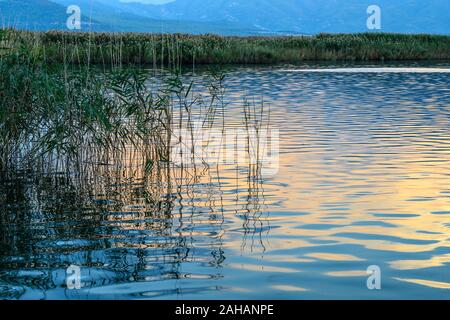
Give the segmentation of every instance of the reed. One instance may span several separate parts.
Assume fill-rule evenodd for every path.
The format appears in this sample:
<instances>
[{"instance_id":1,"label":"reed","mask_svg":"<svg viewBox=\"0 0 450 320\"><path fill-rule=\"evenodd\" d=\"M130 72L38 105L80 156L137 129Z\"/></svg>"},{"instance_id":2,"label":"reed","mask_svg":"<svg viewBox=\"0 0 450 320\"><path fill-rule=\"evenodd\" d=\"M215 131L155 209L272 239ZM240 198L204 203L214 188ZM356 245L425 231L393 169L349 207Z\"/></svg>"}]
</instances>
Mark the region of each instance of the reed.
<instances>
[{"instance_id":1,"label":"reed","mask_svg":"<svg viewBox=\"0 0 450 320\"><path fill-rule=\"evenodd\" d=\"M450 36L382 34L378 33L347 35L322 34L312 37L222 37L214 35L197 36L178 34L132 34L45 32L19 31L9 29L0 31L0 169L23 167L38 160L43 167L51 163L56 171L77 172L81 174L86 163L110 163L110 157L117 157L133 145L135 153L144 154L143 166L149 170L157 163L168 160L175 108L182 120L186 116L188 124L192 119L192 108L202 100L194 97L191 84L183 85L179 72L183 66L192 66L198 64L271 63L294 63L306 60L363 60L450 59ZM210 93L212 104L206 108L209 126L214 126L212 122L218 113L225 114L224 95L221 85L223 75L216 75L211 82ZM166 70L166 75L157 80L164 83L157 93L147 89L148 74L137 68L123 68L123 65L151 65L153 70Z\"/></svg>"},{"instance_id":2,"label":"reed","mask_svg":"<svg viewBox=\"0 0 450 320\"><path fill-rule=\"evenodd\" d=\"M358 61L420 60L450 60L450 37L442 35L415 35L372 33L350 34L321 34L313 36L265 37L223 37L215 35L159 34L125 33L79 33L55 31L47 32L33 32L8 30L8 33L20 43L35 42L46 53L47 63L92 64L106 65L113 64L164 66L177 67L204 64L257 64L298 63L302 61L335 61L339 60Z\"/></svg>"},{"instance_id":3,"label":"reed","mask_svg":"<svg viewBox=\"0 0 450 320\"><path fill-rule=\"evenodd\" d=\"M179 71L184 63L181 53L175 44L164 50L166 56L161 59L153 57L156 74L142 68L125 68L126 47L111 45L110 54L98 62L92 52L81 45L73 46L64 40L60 46L44 45L40 34L3 31L0 36L5 50L0 56L0 241L7 252L15 252L24 247L35 265L35 256L43 256L36 244L36 221L50 221L56 219L79 222L83 227L73 228L71 224L57 230L65 237L85 238L87 234L98 236L99 231L108 234L111 212L128 212L133 203L133 215L137 214L145 223L144 230L154 230L155 234L173 234L176 214L174 209L181 201L211 208L211 216L217 219L217 236L214 240L218 248L211 263L218 265L223 261L222 240L224 217L223 193L218 166L214 175L199 151L203 146L196 145L195 129L225 129L227 106L225 101L224 74L214 72L206 82L206 93L200 95L191 81L185 82ZM248 167L248 193L243 218L243 248L248 245L252 251L258 245L264 248L263 230L269 232L268 223L263 216L264 195L259 158L257 163ZM264 107L245 102L243 110L243 124L248 135L258 132L267 125L263 118ZM181 245L189 242L188 237L180 234L169 238L165 248L177 246L175 261L187 260L190 251ZM188 130L190 147L180 163L172 162L174 146L187 143L173 131L177 128ZM49 278L38 285L46 288L55 286L53 279ZM86 264L74 250L73 264ZM195 202L206 195L205 204ZM94 36L85 40L92 47ZM21 225L20 235L16 233L15 225ZM249 136L245 146L249 152ZM165 247L159 242L154 247Z\"/></svg>"},{"instance_id":4,"label":"reed","mask_svg":"<svg viewBox=\"0 0 450 320\"><path fill-rule=\"evenodd\" d=\"M7 173L30 170L46 173L64 173L68 176L74 176L83 182L100 175L127 170L131 176L139 170L139 175L146 179L160 181L162 173L170 177L172 144L175 138L173 132L177 114L180 122L186 117L190 130L193 108L202 109L203 100L193 93L192 83L184 84L177 67L176 55L171 57L171 67L160 72L158 77L151 77L148 71L135 68L123 68L115 58L102 66L91 66L87 56L77 67L69 63L71 54L64 50L63 64L49 64L48 52L38 39L33 38L26 42L19 38L2 35L12 45L0 58L0 172ZM206 108L205 121L209 127L213 125L215 111L217 107L216 91L210 90L209 104ZM220 83L211 78L211 84L220 89ZM150 89L149 82L157 83L156 89ZM192 157L196 154L193 148Z\"/></svg>"}]
</instances>

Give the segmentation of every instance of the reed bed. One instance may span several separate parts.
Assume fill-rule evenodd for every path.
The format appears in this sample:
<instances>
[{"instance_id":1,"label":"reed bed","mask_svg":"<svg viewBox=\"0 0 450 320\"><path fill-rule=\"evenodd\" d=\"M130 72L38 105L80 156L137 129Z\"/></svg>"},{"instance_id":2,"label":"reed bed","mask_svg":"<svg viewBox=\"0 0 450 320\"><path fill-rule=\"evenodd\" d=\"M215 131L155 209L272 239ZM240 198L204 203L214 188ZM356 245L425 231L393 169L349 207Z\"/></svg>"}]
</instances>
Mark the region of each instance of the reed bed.
<instances>
[{"instance_id":1,"label":"reed bed","mask_svg":"<svg viewBox=\"0 0 450 320\"><path fill-rule=\"evenodd\" d=\"M132 69L127 69L116 66L107 70L87 66L83 64L73 69L68 62L57 65L48 64L47 54L37 41L22 43L14 38L10 49L0 57L0 169L3 173L31 168L45 172L64 172L78 175L82 178L89 173L95 174L93 167L109 167L130 161L130 153L139 154L144 168L149 172L159 163L166 162L169 155L170 130L175 100L184 87L179 78L179 74L172 70L167 71L160 79L162 84L156 93L147 88L148 72Z\"/></svg>"},{"instance_id":2,"label":"reed bed","mask_svg":"<svg viewBox=\"0 0 450 320\"><path fill-rule=\"evenodd\" d=\"M25 242L30 252L37 249L29 241L35 234L33 223L57 218L69 221L86 221L84 232L95 234L111 211L125 212L132 203L146 219L153 218L155 232L172 234L172 211L178 198L188 198L193 204L202 192L207 206L212 208L214 203L221 203L219 172L214 179L207 162L198 161L200 146L195 146L194 125L201 123L201 129L225 128L226 114L224 75L219 73L212 74L207 84L206 96L199 95L191 82L185 83L179 69L184 64L182 53L174 42L164 49L164 56L160 59L152 57L155 69L159 69L157 78L145 69L122 67L126 62L126 49L118 36L107 36L113 42L101 60L96 60L92 44L97 35L86 35L87 47L82 44L72 44L64 33L62 45L50 45L42 39L43 34L3 30L0 35L3 50L0 55L0 230L2 245L12 252ZM261 173L261 167L258 163L248 167L248 197L243 225L246 239L263 244L262 235L263 225L262 210L264 206ZM243 113L243 123L248 132L259 132L266 125L263 120L263 109L245 102ZM191 148L185 162L175 164L171 160L174 145L185 143L172 131L177 128L187 129L191 134ZM19 238L9 226L19 222L22 230ZM61 231L70 234L74 231L69 224ZM216 265L222 260L222 250L218 249ZM156 91L151 89L153 82L158 82ZM223 214L216 219L225 221ZM216 212L223 212L223 207Z\"/></svg>"},{"instance_id":3,"label":"reed bed","mask_svg":"<svg viewBox=\"0 0 450 320\"><path fill-rule=\"evenodd\" d=\"M335 61L339 60L356 61L421 60L450 60L450 37L442 35L415 35L372 33L350 34L321 34L313 36L263 37L224 37L216 35L158 34L128 33L79 33L55 31L45 32L34 32L7 30L12 36L22 42L35 42L46 51L47 63L91 64L120 64L164 66L178 67L182 65L189 66L196 64L257 64L298 63L302 61Z\"/></svg>"},{"instance_id":4,"label":"reed bed","mask_svg":"<svg viewBox=\"0 0 450 320\"><path fill-rule=\"evenodd\" d=\"M173 170L170 160L174 144L182 143L173 131L178 126L194 131L193 110L202 110L201 122L205 129L214 127L218 112L224 114L222 75L213 73L207 83L207 96L203 97L194 91L192 82L184 83L177 64L177 55L173 51L170 66L158 71L158 76L154 76L149 70L136 68L124 68L116 59L100 67L82 63L75 65L70 63L67 51L63 63L55 64L48 63L48 52L37 40L25 42L15 36L2 38L9 48L0 58L0 172L9 174L31 170L35 172L65 174L76 178L80 181L87 181L93 177L106 176L113 172L128 176L138 175L142 178L169 183ZM187 158L197 163L199 158L193 142ZM196 167L195 163L191 180L195 184ZM156 84L157 89L149 89ZM195 135L191 131L192 141ZM207 163L201 163L204 168Z\"/></svg>"}]
</instances>

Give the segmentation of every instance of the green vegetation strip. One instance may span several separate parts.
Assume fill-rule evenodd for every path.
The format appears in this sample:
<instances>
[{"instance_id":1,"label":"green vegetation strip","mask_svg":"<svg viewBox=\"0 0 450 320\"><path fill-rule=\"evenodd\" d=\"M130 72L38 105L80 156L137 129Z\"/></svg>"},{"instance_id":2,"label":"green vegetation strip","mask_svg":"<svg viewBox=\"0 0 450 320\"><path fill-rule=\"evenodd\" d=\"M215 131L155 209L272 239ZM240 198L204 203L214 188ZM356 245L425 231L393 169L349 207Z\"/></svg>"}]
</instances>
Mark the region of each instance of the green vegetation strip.
<instances>
[{"instance_id":1,"label":"green vegetation strip","mask_svg":"<svg viewBox=\"0 0 450 320\"><path fill-rule=\"evenodd\" d=\"M9 30L10 38L16 39L16 43L35 43L36 53L45 54L46 63L95 64L109 65L120 64L143 65L169 65L176 66L198 64L259 64L298 63L304 61L365 61L422 60L450 60L450 36L436 35L411 35L372 33L350 34L322 34L314 36L268 37L224 37L213 35L157 34L121 33L114 34L106 33L42 32L32 32Z\"/></svg>"}]
</instances>

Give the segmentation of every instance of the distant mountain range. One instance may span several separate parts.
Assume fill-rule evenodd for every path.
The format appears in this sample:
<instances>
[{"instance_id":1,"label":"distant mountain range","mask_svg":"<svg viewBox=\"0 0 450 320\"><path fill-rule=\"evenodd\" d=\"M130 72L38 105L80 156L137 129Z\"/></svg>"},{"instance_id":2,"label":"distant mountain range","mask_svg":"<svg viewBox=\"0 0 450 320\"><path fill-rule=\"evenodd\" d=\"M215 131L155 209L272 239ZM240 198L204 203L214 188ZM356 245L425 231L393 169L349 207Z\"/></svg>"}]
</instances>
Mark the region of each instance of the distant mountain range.
<instances>
[{"instance_id":1,"label":"distant mountain range","mask_svg":"<svg viewBox=\"0 0 450 320\"><path fill-rule=\"evenodd\" d=\"M83 29L110 31L163 32L204 33L214 33L231 35L272 34L314 34L322 32L339 33L366 32L367 6L374 4L380 6L382 11L382 32L450 34L450 0L287 0L177 0L164 4L147 4L152 1L135 0L0 0L0 20L3 24L23 28L43 30L54 29L64 29L67 18L66 9L68 5L77 5L81 8Z\"/></svg>"},{"instance_id":2,"label":"distant mountain range","mask_svg":"<svg viewBox=\"0 0 450 320\"><path fill-rule=\"evenodd\" d=\"M11 27L41 30L46 29L61 29L66 27L66 22L68 15L65 13L67 8L55 3L45 0L38 0L24 1L14 0L8 1L4 0L0 0L0 23L2 28Z\"/></svg>"},{"instance_id":3,"label":"distant mountain range","mask_svg":"<svg viewBox=\"0 0 450 320\"><path fill-rule=\"evenodd\" d=\"M98 1L87 0L61 1L37 0L0 0L0 27L12 27L20 29L39 30L67 30L66 22L69 16L66 12L69 5L78 5L82 13L82 31L102 31L111 32L115 31L128 32L167 32L171 33L180 32L198 34L207 32L221 34L245 34L246 31L238 28L233 23L207 23L191 21L164 21L160 19L153 19L126 11L122 11L112 6L106 5Z\"/></svg>"}]
</instances>

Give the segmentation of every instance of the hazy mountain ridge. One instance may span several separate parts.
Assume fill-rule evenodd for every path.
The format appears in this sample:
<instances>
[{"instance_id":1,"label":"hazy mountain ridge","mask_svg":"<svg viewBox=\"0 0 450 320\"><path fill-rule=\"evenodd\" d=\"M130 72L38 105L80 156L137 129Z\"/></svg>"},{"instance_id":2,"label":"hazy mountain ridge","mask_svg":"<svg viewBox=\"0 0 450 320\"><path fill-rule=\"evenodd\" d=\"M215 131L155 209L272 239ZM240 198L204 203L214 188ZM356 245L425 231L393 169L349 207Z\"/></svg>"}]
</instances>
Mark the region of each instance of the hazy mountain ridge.
<instances>
[{"instance_id":1,"label":"hazy mountain ridge","mask_svg":"<svg viewBox=\"0 0 450 320\"><path fill-rule=\"evenodd\" d=\"M450 20L448 16L450 9L450 0L430 0L426 1L412 0L278 0L178 0L162 5L153 5L134 2L122 2L118 0L0 0L0 18L4 25L12 25L20 28L39 29L64 29L67 18L66 7L73 4L80 6L83 15L82 20L84 30L105 31L167 32L198 33L215 33L229 35L274 34L314 34L322 32L340 33L365 32L367 16L366 10L369 5L376 3L382 8L382 32L450 34Z\"/></svg>"},{"instance_id":2,"label":"hazy mountain ridge","mask_svg":"<svg viewBox=\"0 0 450 320\"><path fill-rule=\"evenodd\" d=\"M25 1L19 0L0 0L0 20L2 24L2 27L13 27L23 29L39 30L58 29L65 28L67 20L69 16L66 12L68 8L47 0L29 0ZM82 21L87 22L86 18L82 16Z\"/></svg>"},{"instance_id":3,"label":"hazy mountain ridge","mask_svg":"<svg viewBox=\"0 0 450 320\"><path fill-rule=\"evenodd\" d=\"M66 11L69 5L79 5L82 15L81 21L82 27L81 31L104 31L109 32L113 31L122 32L160 32L179 33L183 32L196 34L208 32L222 34L245 34L246 31L239 28L232 24L228 23L213 22L209 23L186 21L164 21L160 19L152 19L142 16L107 5L98 1L86 0L53 1L47 0L0 0L0 19L1 27L11 27L19 29L40 30L67 30L66 22L69 16Z\"/></svg>"},{"instance_id":4,"label":"hazy mountain ridge","mask_svg":"<svg viewBox=\"0 0 450 320\"><path fill-rule=\"evenodd\" d=\"M450 0L396 0L285 0L179 0L163 5L146 5L138 3L122 3L118 0L109 0L108 2L123 10L129 10L154 19L208 21L210 22L224 20L248 27L271 31L289 31L303 33L336 32L366 32L367 9L369 5L376 4L382 8L382 31L391 32L414 33L443 33L448 34L450 30L450 20L448 16L450 11ZM107 0L95 0L103 3Z\"/></svg>"},{"instance_id":5,"label":"hazy mountain ridge","mask_svg":"<svg viewBox=\"0 0 450 320\"><path fill-rule=\"evenodd\" d=\"M116 1L82 0L51 0L54 2L65 6L74 5L78 5L83 13L88 16L101 22L102 27L109 30L118 31L153 32L188 33L202 33L239 34L244 34L249 31L240 26L226 21L213 21L209 22L185 20L168 20L159 17L154 18L142 13L139 9L141 4L131 3L127 5Z\"/></svg>"}]
</instances>

